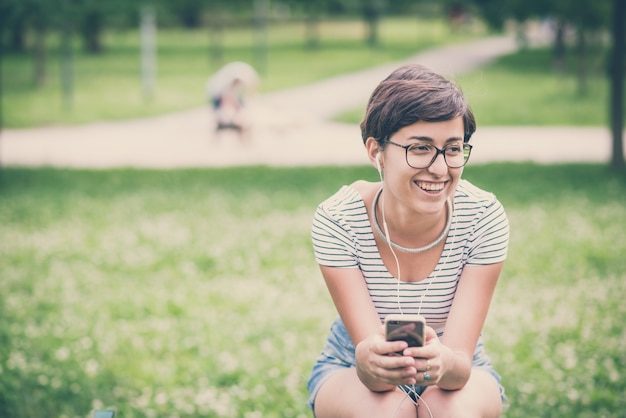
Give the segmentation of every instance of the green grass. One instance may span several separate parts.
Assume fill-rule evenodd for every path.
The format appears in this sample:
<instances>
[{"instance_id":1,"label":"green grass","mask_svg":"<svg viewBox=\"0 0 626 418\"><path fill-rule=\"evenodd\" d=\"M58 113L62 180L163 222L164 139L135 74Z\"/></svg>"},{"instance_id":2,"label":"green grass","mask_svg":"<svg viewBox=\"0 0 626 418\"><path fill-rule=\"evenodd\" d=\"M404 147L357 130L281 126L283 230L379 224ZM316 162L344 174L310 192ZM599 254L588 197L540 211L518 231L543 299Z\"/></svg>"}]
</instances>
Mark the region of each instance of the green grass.
<instances>
[{"instance_id":1,"label":"green grass","mask_svg":"<svg viewBox=\"0 0 626 418\"><path fill-rule=\"evenodd\" d=\"M137 31L111 32L106 34L104 42L106 49L102 55L95 56L85 55L77 41L74 47L74 89L72 106L65 106L60 83L58 41L54 36L49 39L46 85L37 88L33 83L33 63L30 55L9 55L3 58L3 125L9 128L17 128L56 124L80 124L99 120L128 119L182 110L207 104L204 88L208 77L224 63L237 60L248 61L262 72L262 92L286 88L408 57L422 49L484 35L485 31L479 26L460 32L455 32L442 20L427 20L411 18L387 18L380 25L380 46L371 49L364 43L366 29L362 21L328 21L320 24L320 42L317 49L306 48L305 28L303 23L286 23L269 26L267 33L268 46L265 60L259 59L257 44L258 34L251 29L238 28L225 30L222 35L223 55L219 63L211 55L211 40L208 29L189 31L170 29L159 29L157 37L158 46L157 83L153 99L146 100L142 93L140 76L139 35Z\"/></svg>"},{"instance_id":2,"label":"green grass","mask_svg":"<svg viewBox=\"0 0 626 418\"><path fill-rule=\"evenodd\" d=\"M576 65L572 56L564 73L555 72L551 56L551 49L523 50L515 54L503 57L483 70L479 70L458 78L476 114L480 124L509 126L530 125L550 126L554 125L577 126L606 126L608 122L609 88L606 74L596 69L593 59L590 59L590 73L588 79L588 89L586 93L579 92L575 71Z\"/></svg>"},{"instance_id":3,"label":"green grass","mask_svg":"<svg viewBox=\"0 0 626 418\"><path fill-rule=\"evenodd\" d=\"M588 84L588 92L584 94L579 93L576 77L574 73L575 63L570 61L565 72L561 75L554 70L549 49L530 49L502 57L484 68L465 74L459 75L456 80L463 90L476 116L478 126L608 126L608 83L605 76L598 71L596 65L592 61ZM351 110L338 116L338 120L349 123L360 123L365 111L365 104L360 108Z\"/></svg>"},{"instance_id":4,"label":"green grass","mask_svg":"<svg viewBox=\"0 0 626 418\"><path fill-rule=\"evenodd\" d=\"M0 173L0 388L0 409L8 417L88 417L92 408L115 407L121 417L308 417L305 382L335 312L311 252L309 226L316 205L340 186L359 178L376 179L370 167L277 169L250 167L240 168L163 171L123 170L102 171L4 168ZM612 175L601 165L570 165L494 164L467 166L464 176L479 186L495 192L507 209L512 229L510 251L485 328L487 347L506 387L511 404L505 417L621 417L626 409L626 341L624 337L626 281L626 179Z\"/></svg>"}]
</instances>

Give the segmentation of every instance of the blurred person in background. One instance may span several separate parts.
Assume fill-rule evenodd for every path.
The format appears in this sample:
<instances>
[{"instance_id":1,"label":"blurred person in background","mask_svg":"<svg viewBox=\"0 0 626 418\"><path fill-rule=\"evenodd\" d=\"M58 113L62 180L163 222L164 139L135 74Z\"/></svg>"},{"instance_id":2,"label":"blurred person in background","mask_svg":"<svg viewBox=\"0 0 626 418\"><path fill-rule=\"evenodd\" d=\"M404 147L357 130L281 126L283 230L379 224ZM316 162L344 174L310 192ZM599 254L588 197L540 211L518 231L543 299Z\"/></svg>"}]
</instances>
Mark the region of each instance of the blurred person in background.
<instances>
[{"instance_id":1,"label":"blurred person in background","mask_svg":"<svg viewBox=\"0 0 626 418\"><path fill-rule=\"evenodd\" d=\"M498 417L505 401L504 390L487 354L482 339L482 330L496 285L508 250L509 224L505 211L494 195L475 186L461 177L472 148L469 141L476 128L474 116L457 85L421 66L409 65L398 68L378 85L371 96L361 126L362 138L371 164L377 169L381 181L371 182L360 180L342 188L318 206L311 228L314 253L339 316L332 325L324 348L312 370L308 386L310 394L309 403L317 418L362 417L389 418L412 417ZM406 341L386 341L383 323L389 314L420 314L426 321L424 346L409 347Z\"/></svg>"},{"instance_id":2,"label":"blurred person in background","mask_svg":"<svg viewBox=\"0 0 626 418\"><path fill-rule=\"evenodd\" d=\"M231 62L221 68L209 78L206 88L208 97L214 112L215 120L215 139L219 140L222 132L228 130L236 131L241 143L247 142L250 138L252 119L249 107L249 100L258 90L260 78L255 69L245 62Z\"/></svg>"}]
</instances>

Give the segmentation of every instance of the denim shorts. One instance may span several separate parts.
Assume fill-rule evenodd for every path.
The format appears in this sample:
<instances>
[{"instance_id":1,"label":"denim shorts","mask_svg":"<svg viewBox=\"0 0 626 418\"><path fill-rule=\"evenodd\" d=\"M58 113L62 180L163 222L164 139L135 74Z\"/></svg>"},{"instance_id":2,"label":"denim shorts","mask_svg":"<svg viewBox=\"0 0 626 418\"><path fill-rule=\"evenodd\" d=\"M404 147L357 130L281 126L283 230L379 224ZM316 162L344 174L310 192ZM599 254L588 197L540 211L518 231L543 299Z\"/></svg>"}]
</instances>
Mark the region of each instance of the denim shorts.
<instances>
[{"instance_id":1,"label":"denim shorts","mask_svg":"<svg viewBox=\"0 0 626 418\"><path fill-rule=\"evenodd\" d=\"M315 398L322 385L334 372L348 368L355 367L355 348L341 319L337 318L330 328L330 332L324 348L321 354L314 365L307 385L310 395L308 402L311 409L313 409ZM490 360L485 351L482 338L479 338L473 358L472 368L479 368L487 372L494 377L500 388L500 393L503 403L506 404L506 398L499 374L495 370L492 365ZM400 386L404 391L414 396L414 393L421 395L427 387L425 386Z\"/></svg>"}]
</instances>

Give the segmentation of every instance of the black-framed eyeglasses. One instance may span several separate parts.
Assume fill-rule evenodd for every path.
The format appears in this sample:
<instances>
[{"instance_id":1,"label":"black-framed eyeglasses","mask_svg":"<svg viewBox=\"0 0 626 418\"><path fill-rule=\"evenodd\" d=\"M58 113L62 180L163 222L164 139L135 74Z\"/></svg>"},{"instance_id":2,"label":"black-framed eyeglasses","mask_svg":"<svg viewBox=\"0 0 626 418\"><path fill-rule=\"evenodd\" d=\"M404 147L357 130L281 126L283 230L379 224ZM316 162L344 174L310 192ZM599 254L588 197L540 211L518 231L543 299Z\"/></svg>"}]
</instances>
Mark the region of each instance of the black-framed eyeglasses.
<instances>
[{"instance_id":1,"label":"black-framed eyeglasses","mask_svg":"<svg viewBox=\"0 0 626 418\"><path fill-rule=\"evenodd\" d=\"M473 146L467 143L457 144L450 144L441 149L429 143L414 143L407 145L402 145L389 140L384 141L404 149L407 163L411 168L422 169L430 167L441 153L446 164L449 168L460 168L464 166L469 159L471 152Z\"/></svg>"}]
</instances>

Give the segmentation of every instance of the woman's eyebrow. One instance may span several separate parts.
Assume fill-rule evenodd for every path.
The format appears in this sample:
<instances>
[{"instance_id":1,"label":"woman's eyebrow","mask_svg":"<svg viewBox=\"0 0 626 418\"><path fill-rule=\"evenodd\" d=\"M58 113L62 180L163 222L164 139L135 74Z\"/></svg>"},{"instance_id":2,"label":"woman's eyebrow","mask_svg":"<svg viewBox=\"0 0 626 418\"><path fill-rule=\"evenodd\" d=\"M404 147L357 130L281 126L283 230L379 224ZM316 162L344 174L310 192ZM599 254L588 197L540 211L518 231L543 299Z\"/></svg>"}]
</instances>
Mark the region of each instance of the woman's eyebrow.
<instances>
[{"instance_id":1,"label":"woman's eyebrow","mask_svg":"<svg viewBox=\"0 0 626 418\"><path fill-rule=\"evenodd\" d=\"M416 140L429 142L433 142L435 141L431 138L426 136L412 136L407 139L409 140Z\"/></svg>"},{"instance_id":2,"label":"woman's eyebrow","mask_svg":"<svg viewBox=\"0 0 626 418\"><path fill-rule=\"evenodd\" d=\"M434 139L430 137L426 136L412 136L407 139L409 140L416 140L428 142L434 142ZM463 141L463 137L451 137L446 140L445 139L445 143L450 143L454 142Z\"/></svg>"}]
</instances>

